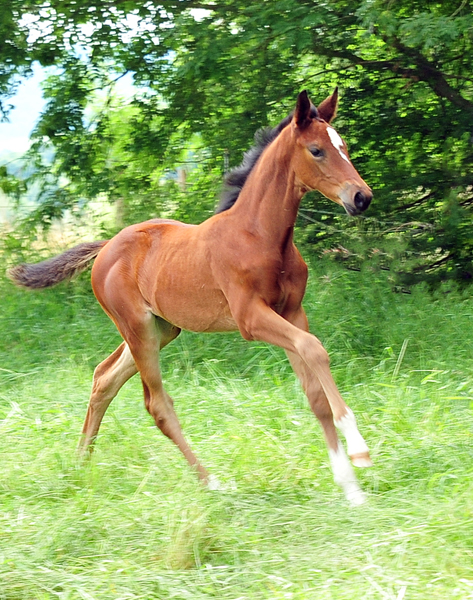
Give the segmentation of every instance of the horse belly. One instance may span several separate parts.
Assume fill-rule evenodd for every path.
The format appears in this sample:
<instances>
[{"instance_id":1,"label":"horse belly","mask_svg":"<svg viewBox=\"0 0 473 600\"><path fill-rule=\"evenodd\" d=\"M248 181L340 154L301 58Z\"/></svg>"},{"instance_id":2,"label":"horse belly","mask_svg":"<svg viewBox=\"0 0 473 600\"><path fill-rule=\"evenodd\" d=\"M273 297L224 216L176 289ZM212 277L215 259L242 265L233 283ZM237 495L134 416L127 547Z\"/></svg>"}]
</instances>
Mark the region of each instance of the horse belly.
<instances>
[{"instance_id":1,"label":"horse belly","mask_svg":"<svg viewBox=\"0 0 473 600\"><path fill-rule=\"evenodd\" d=\"M167 321L182 329L195 332L217 332L234 331L238 328L232 315L225 297L220 290L206 289L205 284L201 283L197 286L189 285L182 289L175 289L171 283L162 281L162 286L158 284L152 305L153 311Z\"/></svg>"},{"instance_id":2,"label":"horse belly","mask_svg":"<svg viewBox=\"0 0 473 600\"><path fill-rule=\"evenodd\" d=\"M219 332L234 331L238 328L227 307L227 309L219 303L202 305L198 300L186 298L185 306L173 307L167 307L157 311L165 320L182 329L195 332Z\"/></svg>"}]
</instances>

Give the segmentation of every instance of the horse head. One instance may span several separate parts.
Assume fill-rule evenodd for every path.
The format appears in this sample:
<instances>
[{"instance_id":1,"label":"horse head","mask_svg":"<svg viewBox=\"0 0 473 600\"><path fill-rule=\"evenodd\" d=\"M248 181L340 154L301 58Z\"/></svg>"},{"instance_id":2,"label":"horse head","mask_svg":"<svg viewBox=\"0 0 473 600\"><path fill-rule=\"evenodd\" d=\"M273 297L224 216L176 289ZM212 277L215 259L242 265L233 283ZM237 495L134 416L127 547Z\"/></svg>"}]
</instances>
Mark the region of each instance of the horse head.
<instances>
[{"instance_id":1,"label":"horse head","mask_svg":"<svg viewBox=\"0 0 473 600\"><path fill-rule=\"evenodd\" d=\"M331 200L343 206L348 214L353 216L364 212L368 207L372 199L372 191L360 176L351 162L346 144L331 124L336 112L338 101L338 93L337 88L332 95L327 98L316 108L310 101L306 91L299 94L292 122L292 131L296 144L296 151L294 155L294 169L296 177L296 184L304 192L312 190L317 190Z\"/></svg>"}]
</instances>

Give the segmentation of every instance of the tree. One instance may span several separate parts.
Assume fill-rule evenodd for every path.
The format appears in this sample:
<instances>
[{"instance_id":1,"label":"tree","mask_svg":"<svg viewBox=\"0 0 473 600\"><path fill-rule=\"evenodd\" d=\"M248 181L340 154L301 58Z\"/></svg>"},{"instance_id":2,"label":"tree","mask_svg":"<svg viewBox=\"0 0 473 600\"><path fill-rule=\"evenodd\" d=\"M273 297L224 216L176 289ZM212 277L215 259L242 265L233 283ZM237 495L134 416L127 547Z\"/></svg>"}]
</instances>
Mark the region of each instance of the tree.
<instances>
[{"instance_id":1,"label":"tree","mask_svg":"<svg viewBox=\"0 0 473 600\"><path fill-rule=\"evenodd\" d=\"M54 216L75 201L103 193L122 198L159 195L158 176L182 161L188 139L205 149L205 189L201 214L194 209L192 219L209 215L209 189L228 155L230 164L238 164L256 129L278 120L291 109L298 90L307 86L316 101L330 93L336 84L341 85L342 103L336 127L347 140L356 166L376 192L369 218L349 220L329 206L316 209L315 198L304 205L300 224L307 242L315 251L346 248L333 254L355 264L373 255L399 272L406 284L425 278L433 284L448 277L469 282L473 276L472 253L472 221L473 26L472 1L342 0L326 3L303 0L270 0L254 3L232 0L220 2L184 0L165 1L159 6L132 0L113 2L20 2L12 0L3 4L2 28L9 36L0 51L0 61L9 66L0 80L0 91L5 95L14 74L25 74L34 60L59 66L61 72L47 83L48 105L36 131L32 156L37 156L45 141L54 148L54 163L39 170L43 179L65 176L70 185L68 194L56 187L53 212L45 201L41 215ZM131 72L137 85L144 87L126 110L120 111L107 96L91 120L87 110L98 89L111 89L113 79ZM36 40L25 26L26 20L36 23ZM115 126L118 119L127 132Z\"/></svg>"}]
</instances>

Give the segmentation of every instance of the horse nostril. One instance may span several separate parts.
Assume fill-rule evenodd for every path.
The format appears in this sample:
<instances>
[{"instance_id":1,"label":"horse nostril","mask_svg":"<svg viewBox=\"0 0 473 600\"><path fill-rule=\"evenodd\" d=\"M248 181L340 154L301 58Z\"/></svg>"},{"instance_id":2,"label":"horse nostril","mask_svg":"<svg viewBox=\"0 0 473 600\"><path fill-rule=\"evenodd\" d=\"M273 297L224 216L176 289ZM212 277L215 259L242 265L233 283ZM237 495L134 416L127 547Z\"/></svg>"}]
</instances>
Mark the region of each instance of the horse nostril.
<instances>
[{"instance_id":1,"label":"horse nostril","mask_svg":"<svg viewBox=\"0 0 473 600\"><path fill-rule=\"evenodd\" d=\"M370 204L372 198L372 194L364 194L363 192L359 191L355 194L354 201L356 207L360 212L366 210Z\"/></svg>"}]
</instances>

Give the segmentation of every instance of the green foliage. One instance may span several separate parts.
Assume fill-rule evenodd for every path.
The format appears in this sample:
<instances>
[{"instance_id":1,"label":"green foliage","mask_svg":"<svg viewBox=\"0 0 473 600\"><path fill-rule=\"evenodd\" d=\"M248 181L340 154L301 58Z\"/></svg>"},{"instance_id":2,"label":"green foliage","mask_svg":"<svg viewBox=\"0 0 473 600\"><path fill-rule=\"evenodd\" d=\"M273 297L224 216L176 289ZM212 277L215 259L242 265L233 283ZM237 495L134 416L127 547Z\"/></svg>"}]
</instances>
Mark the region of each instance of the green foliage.
<instances>
[{"instance_id":1,"label":"green foliage","mask_svg":"<svg viewBox=\"0 0 473 600\"><path fill-rule=\"evenodd\" d=\"M124 224L139 216L185 216L191 204L193 222L205 218L219 186L207 187L222 174L226 155L231 166L239 163L257 128L277 121L291 110L300 87L309 87L315 102L331 92L336 83L343 89L337 127L348 142L355 166L374 189L375 198L360 246L360 228L314 199L306 201L304 224L311 224L305 237L313 253L344 248L364 260L367 254L381 252L402 286L426 279L433 287L446 278L469 283L473 278L472 251L472 198L473 40L472 1L444 2L341 0L328 3L291 0L251 3L233 0L223 2L165 1L158 6L133 0L117 3L65 2L61 1L22 3L10 0L2 5L4 24L10 30L0 61L9 65L0 83L0 94L37 59L44 65L56 64L58 71L46 84L48 103L36 130L30 158L37 163L33 182L41 181L40 206L35 216L47 224L73 206L101 197L121 205ZM208 165L191 176L195 181L188 199L169 179L198 137ZM135 98L126 102L113 96L113 81L130 72L140 89ZM40 160L46 146L49 150L48 161ZM391 253L396 244L403 252ZM201 199L193 193L202 190Z\"/></svg>"},{"instance_id":2,"label":"green foliage","mask_svg":"<svg viewBox=\"0 0 473 600\"><path fill-rule=\"evenodd\" d=\"M26 191L26 186L23 180L17 178L9 173L6 166L0 166L0 188L6 195L15 200L19 200Z\"/></svg>"}]
</instances>

